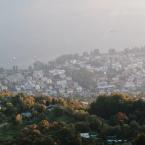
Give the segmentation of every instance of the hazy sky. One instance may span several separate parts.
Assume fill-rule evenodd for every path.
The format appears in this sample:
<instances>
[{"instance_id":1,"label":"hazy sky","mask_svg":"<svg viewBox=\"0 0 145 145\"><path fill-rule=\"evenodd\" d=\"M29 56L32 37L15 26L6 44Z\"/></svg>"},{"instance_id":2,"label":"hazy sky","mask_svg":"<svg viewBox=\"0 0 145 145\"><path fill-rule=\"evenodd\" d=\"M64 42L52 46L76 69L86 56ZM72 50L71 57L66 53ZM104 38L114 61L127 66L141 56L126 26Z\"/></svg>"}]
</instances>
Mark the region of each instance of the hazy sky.
<instances>
[{"instance_id":1,"label":"hazy sky","mask_svg":"<svg viewBox=\"0 0 145 145\"><path fill-rule=\"evenodd\" d=\"M59 55L65 53L72 53L85 51L89 51L93 49L98 48L105 50L108 48L114 48L119 49L128 47L139 46L145 45L145 0L0 0L0 66L8 66L8 62L10 65L17 64L22 65L26 64L30 64L36 59L46 61Z\"/></svg>"}]
</instances>

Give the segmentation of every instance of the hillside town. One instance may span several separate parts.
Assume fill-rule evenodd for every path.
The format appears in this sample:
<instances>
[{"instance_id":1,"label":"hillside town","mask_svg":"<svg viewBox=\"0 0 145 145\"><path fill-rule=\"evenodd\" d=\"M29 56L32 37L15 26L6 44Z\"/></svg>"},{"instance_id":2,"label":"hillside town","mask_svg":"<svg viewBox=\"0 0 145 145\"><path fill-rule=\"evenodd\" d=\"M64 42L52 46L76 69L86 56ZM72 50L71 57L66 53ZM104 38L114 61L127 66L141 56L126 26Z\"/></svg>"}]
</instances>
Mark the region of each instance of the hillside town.
<instances>
[{"instance_id":1,"label":"hillside town","mask_svg":"<svg viewBox=\"0 0 145 145\"><path fill-rule=\"evenodd\" d=\"M33 95L40 94L50 96L62 96L66 97L73 96L80 96L87 97L96 96L105 93L109 94L115 92L127 93L135 95L138 95L145 92L144 88L145 86L145 47L140 47L142 48L125 49L119 52L114 49L109 49L107 53L103 53L98 49L96 49L91 52L85 52L81 54L64 55L55 59L55 60L51 61L47 64L37 61L31 66L27 69L19 69L18 66L14 66L12 69L8 69L0 68L0 91L8 90L14 93L22 92Z\"/></svg>"}]
</instances>

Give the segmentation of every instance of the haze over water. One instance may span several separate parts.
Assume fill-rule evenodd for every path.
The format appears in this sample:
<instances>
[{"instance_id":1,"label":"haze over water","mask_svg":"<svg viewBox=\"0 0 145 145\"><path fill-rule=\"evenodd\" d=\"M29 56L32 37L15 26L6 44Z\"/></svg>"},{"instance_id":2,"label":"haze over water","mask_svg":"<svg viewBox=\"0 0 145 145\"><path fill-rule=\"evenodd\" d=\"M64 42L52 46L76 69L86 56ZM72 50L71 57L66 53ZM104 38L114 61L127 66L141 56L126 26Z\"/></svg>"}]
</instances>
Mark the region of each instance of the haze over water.
<instances>
[{"instance_id":1,"label":"haze over water","mask_svg":"<svg viewBox=\"0 0 145 145\"><path fill-rule=\"evenodd\" d=\"M128 47L140 46L145 45L145 1L143 0L97 0L29 0L4 0L0 2L0 66L3 66L7 67L12 65L17 64L21 66L26 66L30 64L35 60L40 60L46 62L51 59L62 54L67 53L75 53L85 51L89 51L98 48L103 50L101 51L105 51L110 48L116 48L117 50Z\"/></svg>"}]
</instances>

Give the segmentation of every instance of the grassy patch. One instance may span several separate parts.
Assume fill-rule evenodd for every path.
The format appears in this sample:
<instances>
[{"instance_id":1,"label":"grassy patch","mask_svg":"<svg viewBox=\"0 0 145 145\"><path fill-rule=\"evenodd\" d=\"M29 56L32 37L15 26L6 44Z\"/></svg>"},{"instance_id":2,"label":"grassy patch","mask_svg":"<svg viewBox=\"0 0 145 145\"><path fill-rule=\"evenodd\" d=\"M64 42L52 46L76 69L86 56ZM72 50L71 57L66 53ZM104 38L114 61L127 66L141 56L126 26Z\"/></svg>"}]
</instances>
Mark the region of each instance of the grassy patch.
<instances>
[{"instance_id":1,"label":"grassy patch","mask_svg":"<svg viewBox=\"0 0 145 145\"><path fill-rule=\"evenodd\" d=\"M0 139L1 141L6 140L11 140L18 136L21 130L24 126L22 125L17 126L11 125L8 126L0 129Z\"/></svg>"},{"instance_id":2,"label":"grassy patch","mask_svg":"<svg viewBox=\"0 0 145 145\"><path fill-rule=\"evenodd\" d=\"M61 115L56 114L55 111L50 111L52 112L48 112L47 115L47 119L50 121L59 121L70 122L74 122L75 121L73 117L70 116L65 113L64 113Z\"/></svg>"}]
</instances>

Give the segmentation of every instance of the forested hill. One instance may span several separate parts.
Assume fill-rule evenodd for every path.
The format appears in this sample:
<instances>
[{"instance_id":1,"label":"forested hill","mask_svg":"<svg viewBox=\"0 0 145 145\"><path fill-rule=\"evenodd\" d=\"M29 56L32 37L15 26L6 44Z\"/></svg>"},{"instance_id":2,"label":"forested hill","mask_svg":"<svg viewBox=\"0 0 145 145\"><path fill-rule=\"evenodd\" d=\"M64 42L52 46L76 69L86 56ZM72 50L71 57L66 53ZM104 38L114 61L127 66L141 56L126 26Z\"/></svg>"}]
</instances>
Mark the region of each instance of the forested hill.
<instances>
[{"instance_id":1,"label":"forested hill","mask_svg":"<svg viewBox=\"0 0 145 145\"><path fill-rule=\"evenodd\" d=\"M23 94L19 94L10 96L10 94L0 95L0 144L3 145L75 145L104 145L110 144L110 140L116 144L127 145L133 144L136 145L145 145L145 104L144 100L140 99L132 99L132 97L120 94L113 94L109 96L108 95L98 96L96 100L92 103L90 105L86 105L86 102L79 101L75 101L70 99L58 97L58 98L43 96L39 97L29 96Z\"/></svg>"}]
</instances>

